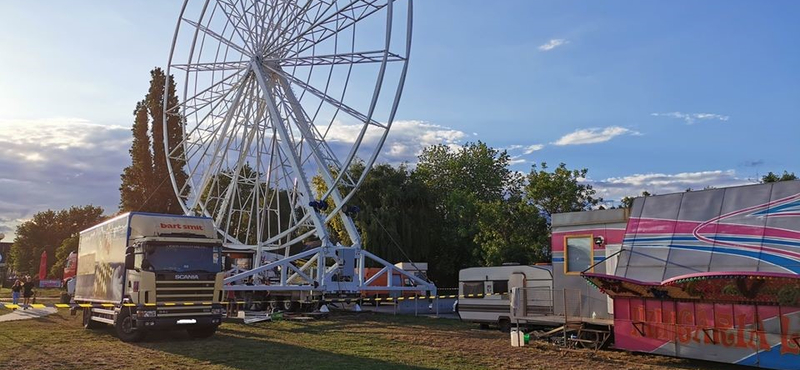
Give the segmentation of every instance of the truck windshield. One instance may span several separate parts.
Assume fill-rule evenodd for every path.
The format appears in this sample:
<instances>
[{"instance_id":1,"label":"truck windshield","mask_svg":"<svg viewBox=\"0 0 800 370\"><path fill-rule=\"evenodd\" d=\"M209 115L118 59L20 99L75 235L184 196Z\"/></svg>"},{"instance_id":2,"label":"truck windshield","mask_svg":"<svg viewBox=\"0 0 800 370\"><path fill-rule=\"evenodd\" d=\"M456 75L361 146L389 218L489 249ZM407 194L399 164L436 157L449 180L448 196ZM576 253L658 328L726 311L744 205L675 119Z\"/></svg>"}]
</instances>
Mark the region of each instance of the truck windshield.
<instances>
[{"instance_id":1,"label":"truck windshield","mask_svg":"<svg viewBox=\"0 0 800 370\"><path fill-rule=\"evenodd\" d=\"M193 245L171 245L160 245L148 246L146 254L147 262L152 268L147 268L156 271L190 272L194 271L209 272L219 272L221 267L220 258L221 255L219 247Z\"/></svg>"}]
</instances>

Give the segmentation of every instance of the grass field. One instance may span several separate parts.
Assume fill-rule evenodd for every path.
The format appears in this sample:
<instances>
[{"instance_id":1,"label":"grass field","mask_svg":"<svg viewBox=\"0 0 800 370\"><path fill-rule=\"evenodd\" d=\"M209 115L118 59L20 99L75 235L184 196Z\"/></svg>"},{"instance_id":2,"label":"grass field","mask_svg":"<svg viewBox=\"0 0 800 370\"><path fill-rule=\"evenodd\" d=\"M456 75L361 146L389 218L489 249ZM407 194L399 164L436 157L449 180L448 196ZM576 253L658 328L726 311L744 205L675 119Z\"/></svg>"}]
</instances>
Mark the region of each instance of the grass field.
<instances>
[{"instance_id":1,"label":"grass field","mask_svg":"<svg viewBox=\"0 0 800 370\"><path fill-rule=\"evenodd\" d=\"M61 288L34 288L37 298L47 298L45 299L54 298L59 298L61 293ZM11 300L11 288L4 288L0 287L0 300Z\"/></svg>"},{"instance_id":2,"label":"grass field","mask_svg":"<svg viewBox=\"0 0 800 370\"><path fill-rule=\"evenodd\" d=\"M595 370L648 369L731 369L731 366L612 351L564 350L546 343L534 342L530 347L512 348L506 334L488 330L478 330L474 326L453 320L394 316L365 313L337 315L328 319L310 322L280 322L255 324L225 323L214 337L204 340L195 340L180 332L151 333L144 342L135 344L122 343L107 329L92 331L83 329L78 316L70 316L67 310L39 319L0 323L0 369L42 368L51 369L110 369L125 368L148 369L259 369L275 367L282 369L519 369L591 369Z\"/></svg>"}]
</instances>

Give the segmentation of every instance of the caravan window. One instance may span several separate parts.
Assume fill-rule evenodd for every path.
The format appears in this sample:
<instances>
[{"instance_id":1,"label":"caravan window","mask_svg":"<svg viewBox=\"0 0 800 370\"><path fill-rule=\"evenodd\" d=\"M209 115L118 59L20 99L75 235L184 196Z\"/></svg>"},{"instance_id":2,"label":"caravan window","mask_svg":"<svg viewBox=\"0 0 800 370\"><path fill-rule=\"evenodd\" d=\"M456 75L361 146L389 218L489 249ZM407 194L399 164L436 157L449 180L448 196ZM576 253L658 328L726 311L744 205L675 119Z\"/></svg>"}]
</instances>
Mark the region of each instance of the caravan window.
<instances>
[{"instance_id":1,"label":"caravan window","mask_svg":"<svg viewBox=\"0 0 800 370\"><path fill-rule=\"evenodd\" d=\"M483 281L479 281L477 282L463 282L463 295L476 294L484 294L484 283Z\"/></svg>"},{"instance_id":2,"label":"caravan window","mask_svg":"<svg viewBox=\"0 0 800 370\"><path fill-rule=\"evenodd\" d=\"M565 268L565 273L579 273L590 267L592 263L593 245L593 238L590 234L585 236L574 236L566 237L565 244L564 258Z\"/></svg>"},{"instance_id":3,"label":"caravan window","mask_svg":"<svg viewBox=\"0 0 800 370\"><path fill-rule=\"evenodd\" d=\"M508 281L504 280L502 281L493 281L493 293L496 294L504 294L508 293Z\"/></svg>"}]
</instances>

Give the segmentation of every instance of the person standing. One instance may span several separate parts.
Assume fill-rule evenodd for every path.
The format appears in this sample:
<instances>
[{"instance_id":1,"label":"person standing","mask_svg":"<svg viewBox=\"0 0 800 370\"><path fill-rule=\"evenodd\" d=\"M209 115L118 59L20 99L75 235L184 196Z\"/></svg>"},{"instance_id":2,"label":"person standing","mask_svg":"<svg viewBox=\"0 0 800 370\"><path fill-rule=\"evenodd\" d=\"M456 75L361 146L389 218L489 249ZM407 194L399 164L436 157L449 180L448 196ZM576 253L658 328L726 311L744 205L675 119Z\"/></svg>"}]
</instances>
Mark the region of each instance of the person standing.
<instances>
[{"instance_id":1,"label":"person standing","mask_svg":"<svg viewBox=\"0 0 800 370\"><path fill-rule=\"evenodd\" d=\"M31 298L33 295L33 290L34 284L30 276L25 276L25 281L22 285L23 295L23 300L24 310L28 310Z\"/></svg>"},{"instance_id":2,"label":"person standing","mask_svg":"<svg viewBox=\"0 0 800 370\"><path fill-rule=\"evenodd\" d=\"M12 292L12 302L14 305L18 305L22 289L22 283L18 278L14 283L11 288ZM16 310L16 308L13 309Z\"/></svg>"}]
</instances>

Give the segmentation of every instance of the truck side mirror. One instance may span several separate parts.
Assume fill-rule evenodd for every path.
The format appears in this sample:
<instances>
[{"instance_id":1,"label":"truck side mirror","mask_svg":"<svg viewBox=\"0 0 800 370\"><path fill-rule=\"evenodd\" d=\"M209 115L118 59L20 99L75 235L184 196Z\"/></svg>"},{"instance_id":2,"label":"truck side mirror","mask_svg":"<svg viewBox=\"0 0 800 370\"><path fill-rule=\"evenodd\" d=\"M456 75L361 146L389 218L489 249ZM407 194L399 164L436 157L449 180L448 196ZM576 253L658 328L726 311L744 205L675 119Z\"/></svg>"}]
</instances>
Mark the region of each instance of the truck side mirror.
<instances>
[{"instance_id":1,"label":"truck side mirror","mask_svg":"<svg viewBox=\"0 0 800 370\"><path fill-rule=\"evenodd\" d=\"M125 251L125 269L131 270L134 269L135 259L134 248L132 247L127 247Z\"/></svg>"}]
</instances>

